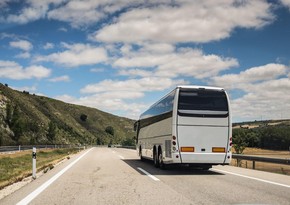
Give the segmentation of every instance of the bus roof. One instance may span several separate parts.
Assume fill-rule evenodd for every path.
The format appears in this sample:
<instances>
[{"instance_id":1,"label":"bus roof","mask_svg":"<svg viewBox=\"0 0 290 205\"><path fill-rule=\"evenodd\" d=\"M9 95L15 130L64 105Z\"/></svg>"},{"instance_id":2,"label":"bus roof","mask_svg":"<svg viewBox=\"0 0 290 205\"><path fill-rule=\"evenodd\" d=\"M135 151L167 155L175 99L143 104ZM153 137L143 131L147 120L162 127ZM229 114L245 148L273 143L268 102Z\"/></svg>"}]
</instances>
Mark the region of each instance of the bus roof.
<instances>
[{"instance_id":1,"label":"bus roof","mask_svg":"<svg viewBox=\"0 0 290 205\"><path fill-rule=\"evenodd\" d=\"M181 88L196 89L203 89L218 90L225 90L222 88L218 87L204 86L190 85L179 85L175 88Z\"/></svg>"}]
</instances>

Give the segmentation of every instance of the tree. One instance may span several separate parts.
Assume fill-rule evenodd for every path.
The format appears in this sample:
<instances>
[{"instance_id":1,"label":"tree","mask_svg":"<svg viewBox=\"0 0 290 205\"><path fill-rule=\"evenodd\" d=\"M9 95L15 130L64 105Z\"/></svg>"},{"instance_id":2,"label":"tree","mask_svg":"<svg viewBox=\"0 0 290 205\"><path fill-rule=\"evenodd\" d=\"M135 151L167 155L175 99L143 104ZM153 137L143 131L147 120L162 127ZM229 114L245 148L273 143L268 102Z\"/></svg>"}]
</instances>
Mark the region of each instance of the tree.
<instances>
[{"instance_id":1,"label":"tree","mask_svg":"<svg viewBox=\"0 0 290 205\"><path fill-rule=\"evenodd\" d=\"M245 132L241 132L239 133L233 137L233 147L235 151L235 153L240 154L242 154L247 145L247 143L245 141ZM240 167L241 165L241 160L239 159L237 159L237 166Z\"/></svg>"},{"instance_id":2,"label":"tree","mask_svg":"<svg viewBox=\"0 0 290 205\"><path fill-rule=\"evenodd\" d=\"M81 114L80 119L85 122L87 119L87 115L83 114Z\"/></svg>"},{"instance_id":3,"label":"tree","mask_svg":"<svg viewBox=\"0 0 290 205\"><path fill-rule=\"evenodd\" d=\"M7 107L7 115L6 117L8 121L8 123L7 123L12 131L13 131L14 135L13 139L16 141L18 141L20 137L23 133L25 129L25 120L21 118L19 106L18 108L17 104L14 108L12 112L12 107L11 105Z\"/></svg>"},{"instance_id":4,"label":"tree","mask_svg":"<svg viewBox=\"0 0 290 205\"><path fill-rule=\"evenodd\" d=\"M134 139L132 138L126 138L126 139L122 141L122 146L135 146L136 144Z\"/></svg>"},{"instance_id":5,"label":"tree","mask_svg":"<svg viewBox=\"0 0 290 205\"><path fill-rule=\"evenodd\" d=\"M114 136L114 128L111 126L107 126L105 130L105 132L113 136Z\"/></svg>"},{"instance_id":6,"label":"tree","mask_svg":"<svg viewBox=\"0 0 290 205\"><path fill-rule=\"evenodd\" d=\"M240 154L242 154L245 148L247 147L248 143L244 141L245 137L244 139L242 135L236 135L234 139L233 137L233 148L235 149L235 153Z\"/></svg>"},{"instance_id":7,"label":"tree","mask_svg":"<svg viewBox=\"0 0 290 205\"><path fill-rule=\"evenodd\" d=\"M50 121L47 135L47 139L51 142L53 142L55 139L56 135L56 131L57 127L55 123L51 121Z\"/></svg>"},{"instance_id":8,"label":"tree","mask_svg":"<svg viewBox=\"0 0 290 205\"><path fill-rule=\"evenodd\" d=\"M12 111L12 106L9 102L6 106L6 122L10 127L11 125L12 117L13 109Z\"/></svg>"},{"instance_id":9,"label":"tree","mask_svg":"<svg viewBox=\"0 0 290 205\"><path fill-rule=\"evenodd\" d=\"M25 123L23 119L19 118L20 119L17 119L14 121L12 126L11 129L13 131L14 135L13 139L16 141L18 141L23 133L25 128Z\"/></svg>"}]
</instances>

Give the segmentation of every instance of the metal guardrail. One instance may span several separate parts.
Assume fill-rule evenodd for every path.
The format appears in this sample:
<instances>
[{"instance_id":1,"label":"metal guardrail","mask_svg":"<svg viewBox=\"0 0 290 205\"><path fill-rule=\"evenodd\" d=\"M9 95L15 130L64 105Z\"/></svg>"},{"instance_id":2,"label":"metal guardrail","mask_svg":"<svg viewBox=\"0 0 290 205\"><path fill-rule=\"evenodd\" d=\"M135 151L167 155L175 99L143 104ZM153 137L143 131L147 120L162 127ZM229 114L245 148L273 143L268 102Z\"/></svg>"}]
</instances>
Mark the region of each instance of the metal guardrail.
<instances>
[{"instance_id":1,"label":"metal guardrail","mask_svg":"<svg viewBox=\"0 0 290 205\"><path fill-rule=\"evenodd\" d=\"M265 157L249 155L237 154L232 154L232 158L234 159L241 160L253 161L252 168L255 169L255 163L256 161L261 162L270 163L286 165L290 165L290 157L289 159L275 158ZM238 163L237 164L238 166Z\"/></svg>"},{"instance_id":2,"label":"metal guardrail","mask_svg":"<svg viewBox=\"0 0 290 205\"><path fill-rule=\"evenodd\" d=\"M132 149L136 149L136 146L117 146L115 147L119 148Z\"/></svg>"},{"instance_id":3,"label":"metal guardrail","mask_svg":"<svg viewBox=\"0 0 290 205\"><path fill-rule=\"evenodd\" d=\"M248 155L236 154L232 154L232 158L237 159L252 161L266 162L269 163L281 164L290 165L290 157L289 159L273 158L257 156Z\"/></svg>"},{"instance_id":4,"label":"metal guardrail","mask_svg":"<svg viewBox=\"0 0 290 205\"><path fill-rule=\"evenodd\" d=\"M72 148L77 146L71 145L20 145L18 146L0 146L0 153L7 152L14 152L28 150L32 150L33 146L34 147L38 149L49 149L66 148Z\"/></svg>"}]
</instances>

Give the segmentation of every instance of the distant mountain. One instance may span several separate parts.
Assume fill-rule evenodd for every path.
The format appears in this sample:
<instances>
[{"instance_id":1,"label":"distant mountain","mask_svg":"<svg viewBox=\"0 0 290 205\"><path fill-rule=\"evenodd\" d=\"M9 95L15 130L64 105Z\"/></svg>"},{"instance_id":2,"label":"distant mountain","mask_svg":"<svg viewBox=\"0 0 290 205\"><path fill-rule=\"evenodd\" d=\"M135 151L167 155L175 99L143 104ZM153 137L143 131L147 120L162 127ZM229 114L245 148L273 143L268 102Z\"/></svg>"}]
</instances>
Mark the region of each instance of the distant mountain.
<instances>
[{"instance_id":1,"label":"distant mountain","mask_svg":"<svg viewBox=\"0 0 290 205\"><path fill-rule=\"evenodd\" d=\"M36 144L120 144L134 144L133 135L134 137L133 126L134 121L130 119L113 115L93 108L65 103L61 101L33 94L26 91L20 92L12 89L0 83L0 145L13 145Z\"/></svg>"}]
</instances>

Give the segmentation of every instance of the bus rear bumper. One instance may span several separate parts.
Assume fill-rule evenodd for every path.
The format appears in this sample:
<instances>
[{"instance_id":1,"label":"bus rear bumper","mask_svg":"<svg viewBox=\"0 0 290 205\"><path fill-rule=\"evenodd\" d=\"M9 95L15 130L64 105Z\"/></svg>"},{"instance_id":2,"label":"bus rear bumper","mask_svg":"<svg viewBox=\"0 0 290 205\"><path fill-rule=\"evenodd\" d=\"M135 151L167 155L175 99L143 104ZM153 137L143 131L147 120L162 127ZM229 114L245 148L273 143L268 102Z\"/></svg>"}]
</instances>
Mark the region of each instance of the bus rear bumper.
<instances>
[{"instance_id":1,"label":"bus rear bumper","mask_svg":"<svg viewBox=\"0 0 290 205\"><path fill-rule=\"evenodd\" d=\"M231 153L181 153L180 155L181 163L190 164L210 164L214 165L221 164L229 164L231 160Z\"/></svg>"}]
</instances>

